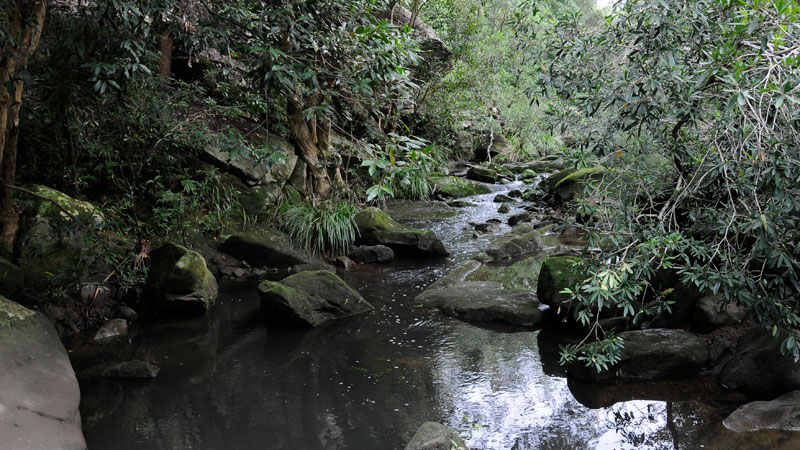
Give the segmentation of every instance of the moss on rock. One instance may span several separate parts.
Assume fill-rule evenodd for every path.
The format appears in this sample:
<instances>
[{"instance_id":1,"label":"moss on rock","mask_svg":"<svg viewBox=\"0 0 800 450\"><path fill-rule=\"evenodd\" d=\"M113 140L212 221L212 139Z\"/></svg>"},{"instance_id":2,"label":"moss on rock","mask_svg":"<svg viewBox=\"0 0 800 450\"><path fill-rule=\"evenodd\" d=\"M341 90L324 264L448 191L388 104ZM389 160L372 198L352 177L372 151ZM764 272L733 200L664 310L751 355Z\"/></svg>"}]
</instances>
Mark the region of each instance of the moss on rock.
<instances>
[{"instance_id":1,"label":"moss on rock","mask_svg":"<svg viewBox=\"0 0 800 450\"><path fill-rule=\"evenodd\" d=\"M218 293L217 281L207 267L204 258L198 253L174 243L168 242L159 247L150 254L151 265L147 282L147 290L155 299L158 310L168 314L189 315L203 314L213 306Z\"/></svg>"},{"instance_id":2,"label":"moss on rock","mask_svg":"<svg viewBox=\"0 0 800 450\"><path fill-rule=\"evenodd\" d=\"M487 194L491 193L491 189L483 184L470 180L464 178L448 176L442 177L431 177L431 181L437 193L444 197L453 198L460 198Z\"/></svg>"}]
</instances>

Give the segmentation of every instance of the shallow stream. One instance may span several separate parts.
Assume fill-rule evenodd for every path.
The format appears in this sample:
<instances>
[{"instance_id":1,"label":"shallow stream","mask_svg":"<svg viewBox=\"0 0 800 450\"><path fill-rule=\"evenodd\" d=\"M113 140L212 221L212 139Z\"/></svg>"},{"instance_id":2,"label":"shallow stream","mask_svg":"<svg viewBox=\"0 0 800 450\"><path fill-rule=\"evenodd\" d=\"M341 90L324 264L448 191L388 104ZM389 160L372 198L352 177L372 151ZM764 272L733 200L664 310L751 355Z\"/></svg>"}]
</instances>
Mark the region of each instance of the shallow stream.
<instances>
[{"instance_id":1,"label":"shallow stream","mask_svg":"<svg viewBox=\"0 0 800 450\"><path fill-rule=\"evenodd\" d=\"M388 265L360 265L339 274L375 306L375 312L318 329L266 329L260 320L258 295L254 283L223 283L217 307L205 318L144 327L130 339L138 354L160 363L161 375L150 381L111 381L84 383L82 416L89 449L143 450L176 449L220 450L281 449L375 450L402 449L423 421L439 421L459 430L471 448L514 450L551 449L800 448L797 434L780 432L734 433L723 428L722 419L746 399L734 393L723 393L712 378L609 386L580 384L566 379L557 363L557 351L549 331L475 326L414 305L412 298L458 263L480 252L488 243L488 237L474 238L469 221L481 222L500 216L492 197L519 185L494 186L496 193L470 198L477 205L463 208L458 216L415 221L402 213L415 205L403 204L397 213L399 220L434 229L454 253L448 259L420 261L399 259Z\"/></svg>"}]
</instances>

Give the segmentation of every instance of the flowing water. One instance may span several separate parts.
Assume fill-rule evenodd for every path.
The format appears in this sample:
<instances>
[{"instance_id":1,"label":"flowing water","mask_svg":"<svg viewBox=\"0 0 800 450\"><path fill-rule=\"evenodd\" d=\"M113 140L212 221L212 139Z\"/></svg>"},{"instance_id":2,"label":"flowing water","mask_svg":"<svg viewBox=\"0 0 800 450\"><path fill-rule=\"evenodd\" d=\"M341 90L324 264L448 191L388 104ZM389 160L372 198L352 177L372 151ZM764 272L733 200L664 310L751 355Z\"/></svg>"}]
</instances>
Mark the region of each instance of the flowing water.
<instances>
[{"instance_id":1,"label":"flowing water","mask_svg":"<svg viewBox=\"0 0 800 450\"><path fill-rule=\"evenodd\" d=\"M83 422L90 449L220 449L296 449L365 450L402 449L423 421L440 421L460 431L470 448L514 450L546 449L799 448L797 435L783 432L733 433L721 426L722 419L746 399L720 390L712 378L609 386L582 384L565 379L557 363L557 350L549 331L471 325L416 306L412 298L458 263L480 252L488 243L488 237L475 238L469 222L498 217L492 194L470 198L477 205L462 209L458 217L413 220L406 214L415 204L401 204L396 214L402 220L434 229L454 253L449 259L418 261L399 259L388 265L360 265L339 274L375 306L375 312L317 329L266 329L259 318L259 302L255 283L223 283L218 306L205 318L144 327L132 336L128 345L139 356L157 361L161 368L160 376L150 381L83 382ZM494 187L502 193L519 186Z\"/></svg>"}]
</instances>

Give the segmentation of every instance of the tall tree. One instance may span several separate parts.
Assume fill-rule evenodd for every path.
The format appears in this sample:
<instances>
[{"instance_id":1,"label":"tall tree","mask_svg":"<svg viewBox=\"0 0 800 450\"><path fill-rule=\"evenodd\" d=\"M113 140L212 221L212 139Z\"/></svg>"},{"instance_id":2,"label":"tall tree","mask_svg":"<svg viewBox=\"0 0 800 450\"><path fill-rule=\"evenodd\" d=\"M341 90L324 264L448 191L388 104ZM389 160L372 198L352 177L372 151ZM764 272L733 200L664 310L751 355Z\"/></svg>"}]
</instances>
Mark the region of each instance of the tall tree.
<instances>
[{"instance_id":1,"label":"tall tree","mask_svg":"<svg viewBox=\"0 0 800 450\"><path fill-rule=\"evenodd\" d=\"M19 218L12 204L12 187L15 180L20 111L23 97L23 76L32 55L36 50L39 44L44 24L46 12L46 0L5 0L1 3L5 21L0 27L0 102L0 253L7 255L11 253L19 225Z\"/></svg>"}]
</instances>

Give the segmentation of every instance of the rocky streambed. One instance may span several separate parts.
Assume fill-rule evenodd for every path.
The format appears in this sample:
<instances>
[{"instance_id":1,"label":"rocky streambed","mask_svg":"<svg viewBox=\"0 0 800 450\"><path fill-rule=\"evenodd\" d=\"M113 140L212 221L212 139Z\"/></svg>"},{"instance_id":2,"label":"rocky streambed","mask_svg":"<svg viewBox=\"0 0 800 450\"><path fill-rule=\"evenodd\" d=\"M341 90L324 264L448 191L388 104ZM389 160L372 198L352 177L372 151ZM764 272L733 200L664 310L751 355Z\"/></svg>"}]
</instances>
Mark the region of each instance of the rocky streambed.
<instances>
[{"instance_id":1,"label":"rocky streambed","mask_svg":"<svg viewBox=\"0 0 800 450\"><path fill-rule=\"evenodd\" d=\"M301 277L259 287L257 281L221 282L214 311L204 316L137 326L124 340L87 355L72 354L80 377L82 360L116 359L121 351L160 369L155 377L87 377L81 384L84 434L90 448L151 449L219 448L231 449L403 449L424 422L438 422L456 431L470 449L638 448L797 448L800 436L790 431L756 428L739 413L723 423L733 411L753 398L722 387L707 365L710 350L705 340L696 341L673 330L648 335L671 350L670 342L686 346L685 359L668 366L659 347L643 344L644 351L628 356L625 383L607 373L604 382L569 374L558 363L558 344L565 339L563 328L544 298L556 294L537 291L540 273L550 257L571 258L575 253L574 238L546 230L558 217L519 182L488 184L448 179L448 186L464 188L445 202L390 202L385 210L401 225L432 230L440 238L448 256L423 233L391 236L410 249L428 251L425 259L400 251L392 261L377 263L384 251L373 246L363 252L367 262L334 269L349 288L331 281L324 290L356 291L361 297L346 318L330 321L314 313L307 318L325 325L311 328L264 322L263 290L275 295L313 284ZM781 398L779 408L791 416L792 397ZM319 311L344 308L343 303L322 302ZM420 433L436 433L437 427L427 423ZM750 407L763 420L763 404ZM260 274L279 282L285 274ZM665 369L662 374L647 372L655 367Z\"/></svg>"}]
</instances>

